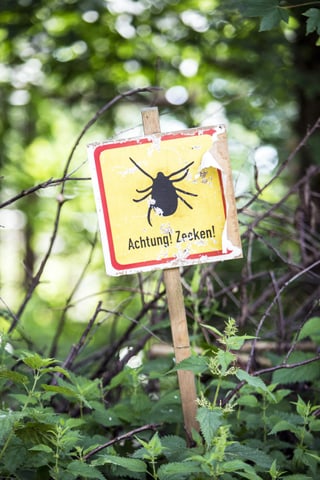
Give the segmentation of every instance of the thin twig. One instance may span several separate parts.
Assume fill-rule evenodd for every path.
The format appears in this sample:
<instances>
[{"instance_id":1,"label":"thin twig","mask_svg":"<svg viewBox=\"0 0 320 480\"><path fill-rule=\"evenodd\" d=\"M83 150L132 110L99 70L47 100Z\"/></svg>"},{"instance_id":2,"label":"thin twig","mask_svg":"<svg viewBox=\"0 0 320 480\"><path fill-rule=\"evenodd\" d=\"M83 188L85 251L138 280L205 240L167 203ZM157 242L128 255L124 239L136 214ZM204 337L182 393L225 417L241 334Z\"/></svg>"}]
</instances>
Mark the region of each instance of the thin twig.
<instances>
[{"instance_id":1,"label":"thin twig","mask_svg":"<svg viewBox=\"0 0 320 480\"><path fill-rule=\"evenodd\" d=\"M71 302L81 283L89 266L91 263L93 254L97 241L97 231L94 238L92 243L88 258L69 296L67 299L60 318L52 343L49 356L51 357L55 357L57 349L57 345L60 337L62 333L65 322L67 312L71 305Z\"/></svg>"},{"instance_id":2,"label":"thin twig","mask_svg":"<svg viewBox=\"0 0 320 480\"><path fill-rule=\"evenodd\" d=\"M141 427L139 427L124 434L116 437L109 441L95 448L86 454L83 458L84 461L86 461L91 457L102 450L111 446L117 443L127 440L131 438L137 434L142 432L144 431L151 430L156 431L158 427L159 429L160 424L148 424Z\"/></svg>"},{"instance_id":3,"label":"thin twig","mask_svg":"<svg viewBox=\"0 0 320 480\"><path fill-rule=\"evenodd\" d=\"M250 205L278 178L281 173L287 166L295 157L300 150L305 146L309 139L318 128L320 128L320 116L318 118L310 129L306 133L305 135L295 148L287 158L279 167L276 172L274 176L260 189L258 191L248 202L239 209L239 213L243 211Z\"/></svg>"},{"instance_id":4,"label":"thin twig","mask_svg":"<svg viewBox=\"0 0 320 480\"><path fill-rule=\"evenodd\" d=\"M299 272L293 276L283 284L281 288L277 291L275 296L271 302L261 318L256 331L255 338L252 343L252 346L247 366L246 370L249 371L253 362L255 346L259 336L259 333L265 320L268 316L271 310L275 304L278 300L283 291L292 283L309 271L313 269L320 264L320 260L318 260Z\"/></svg>"},{"instance_id":5,"label":"thin twig","mask_svg":"<svg viewBox=\"0 0 320 480\"><path fill-rule=\"evenodd\" d=\"M57 186L64 182L73 181L88 181L92 179L89 177L72 177L69 176L55 179L49 179L34 186L24 190L0 204L0 208L4 208L21 199L26 196L48 187Z\"/></svg>"},{"instance_id":6,"label":"thin twig","mask_svg":"<svg viewBox=\"0 0 320 480\"><path fill-rule=\"evenodd\" d=\"M72 345L72 347L66 359L63 363L62 367L66 369L70 369L75 359L83 347L88 336L94 324L97 317L101 311L101 308L102 302L100 301L97 306L93 316L92 317L89 321L77 344Z\"/></svg>"},{"instance_id":7,"label":"thin twig","mask_svg":"<svg viewBox=\"0 0 320 480\"><path fill-rule=\"evenodd\" d=\"M111 100L100 109L97 112L85 126L80 133L73 146L65 165L62 177L62 182L60 192L57 198L58 203L55 217L53 231L50 239L48 248L40 264L40 266L37 272L32 279L32 280L24 298L13 320L9 329L9 333L13 331L17 325L29 301L40 282L42 274L51 255L58 231L62 208L66 200L64 196L65 186L69 168L72 159L75 151L81 140L85 134L89 129L109 108L122 99L138 93L148 92L152 92L159 89L159 87L146 87L144 88L139 88L128 91L118 95Z\"/></svg>"}]
</instances>

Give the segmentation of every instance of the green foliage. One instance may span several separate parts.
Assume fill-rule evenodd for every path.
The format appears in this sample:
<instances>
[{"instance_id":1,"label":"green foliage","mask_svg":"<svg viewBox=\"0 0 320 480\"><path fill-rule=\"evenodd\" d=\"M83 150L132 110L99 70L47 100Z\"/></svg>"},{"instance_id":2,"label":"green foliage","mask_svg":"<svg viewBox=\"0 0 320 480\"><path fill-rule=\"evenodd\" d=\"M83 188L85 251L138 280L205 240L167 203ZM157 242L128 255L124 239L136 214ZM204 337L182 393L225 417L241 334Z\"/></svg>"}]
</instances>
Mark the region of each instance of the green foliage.
<instances>
[{"instance_id":1,"label":"green foliage","mask_svg":"<svg viewBox=\"0 0 320 480\"><path fill-rule=\"evenodd\" d=\"M311 8L302 14L308 17L307 24L307 34L309 34L315 31L320 35L320 9L318 8Z\"/></svg>"},{"instance_id":2,"label":"green foliage","mask_svg":"<svg viewBox=\"0 0 320 480\"><path fill-rule=\"evenodd\" d=\"M201 436L194 430L194 446L188 446L183 434L165 434L171 424L175 431L180 422L176 416L172 420L167 416L160 417L161 424L155 433L151 434L152 424L138 433L140 427L112 438L113 427L141 424L148 418L159 418L159 413L177 402L178 396L176 391L151 401L143 390L146 379L141 376L141 367L125 369L106 390L96 380L90 380L56 365L54 358L43 358L38 354L20 353L16 361L15 375L9 375L10 369L6 368L12 361L10 354L4 355L3 381L14 383L15 391L12 395L15 401L13 410L9 398L3 403L0 413L0 472L2 478L50 479L113 479L120 478L166 480L193 480L246 478L254 480L277 479L313 478L320 474L319 442L320 422L318 415L320 406L298 395L295 400L291 389L285 389L276 383L266 384L261 377L253 376L236 366L237 356L236 346L241 347L247 335L238 335L234 320L228 319L223 331L213 329L218 336L222 347L202 357L202 370L196 357L191 357L183 367L193 368L198 376L209 375L218 380L212 400L212 382L201 393L197 415ZM117 390L124 378L126 383L122 393L113 406L105 406L104 395ZM233 401L223 402L224 380L232 379L235 386ZM311 334L314 328L311 320L300 333L302 340ZM70 417L70 412L79 408L80 413L74 418ZM60 413L53 408L57 402ZM140 405L138 409L133 407L136 403Z\"/></svg>"},{"instance_id":3,"label":"green foliage","mask_svg":"<svg viewBox=\"0 0 320 480\"><path fill-rule=\"evenodd\" d=\"M319 308L317 282L319 277L318 164L319 67L317 47L319 31L319 1L236 0L134 1L1 0L0 8L0 34L1 112L0 124L1 178L1 232L0 385L0 480L71 480L128 478L145 480L268 479L306 480L319 477L320 426L319 421ZM172 341L163 285L159 273L110 279L105 277L85 150L86 143L135 133L131 129L139 126L142 107L159 104L163 131L208 124L227 123L245 259L241 261L196 266L181 272L194 355L173 367L172 354L157 356L152 348ZM186 442L176 372L180 369L192 371L197 379L199 432L193 431L192 446ZM259 169L257 152L268 145L277 156L270 170ZM180 97L169 97L173 86L186 95L183 104ZM161 90L144 89L145 84L160 86ZM139 367L129 365L139 355Z\"/></svg>"},{"instance_id":4,"label":"green foliage","mask_svg":"<svg viewBox=\"0 0 320 480\"><path fill-rule=\"evenodd\" d=\"M296 4L291 2L282 2L278 0L241 0L240 5L240 9L243 15L249 17L260 17L260 32L271 30L273 28L278 27L281 21L288 23L291 15L294 16L296 8L300 9L313 3L317 6L318 1L310 2L297 2ZM306 23L306 34L309 34L315 31L320 35L320 8L309 8L301 14L309 18Z\"/></svg>"}]
</instances>

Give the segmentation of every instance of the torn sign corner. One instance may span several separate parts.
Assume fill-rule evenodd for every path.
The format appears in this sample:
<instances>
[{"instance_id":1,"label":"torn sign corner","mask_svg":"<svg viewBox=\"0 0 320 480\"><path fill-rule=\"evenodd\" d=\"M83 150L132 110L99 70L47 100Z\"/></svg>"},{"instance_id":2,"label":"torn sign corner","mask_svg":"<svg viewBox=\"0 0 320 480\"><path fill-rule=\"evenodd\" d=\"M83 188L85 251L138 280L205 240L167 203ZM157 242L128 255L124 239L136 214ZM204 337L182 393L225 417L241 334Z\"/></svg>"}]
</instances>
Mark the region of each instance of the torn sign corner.
<instances>
[{"instance_id":1,"label":"torn sign corner","mask_svg":"<svg viewBox=\"0 0 320 480\"><path fill-rule=\"evenodd\" d=\"M218 162L214 157L211 152L212 151L206 151L203 155L202 157L200 166L199 170L208 169L206 168L212 167L217 169L222 170L221 166Z\"/></svg>"},{"instance_id":2,"label":"torn sign corner","mask_svg":"<svg viewBox=\"0 0 320 480\"><path fill-rule=\"evenodd\" d=\"M215 131L212 135L213 142L219 141L218 140L218 136L221 134L226 132L226 128L225 125L218 125L215 130Z\"/></svg>"},{"instance_id":3,"label":"torn sign corner","mask_svg":"<svg viewBox=\"0 0 320 480\"><path fill-rule=\"evenodd\" d=\"M227 250L232 252L232 257L235 258L241 258L242 256L242 251L241 247L240 247L233 245L231 241L229 240L226 241L226 246Z\"/></svg>"}]
</instances>

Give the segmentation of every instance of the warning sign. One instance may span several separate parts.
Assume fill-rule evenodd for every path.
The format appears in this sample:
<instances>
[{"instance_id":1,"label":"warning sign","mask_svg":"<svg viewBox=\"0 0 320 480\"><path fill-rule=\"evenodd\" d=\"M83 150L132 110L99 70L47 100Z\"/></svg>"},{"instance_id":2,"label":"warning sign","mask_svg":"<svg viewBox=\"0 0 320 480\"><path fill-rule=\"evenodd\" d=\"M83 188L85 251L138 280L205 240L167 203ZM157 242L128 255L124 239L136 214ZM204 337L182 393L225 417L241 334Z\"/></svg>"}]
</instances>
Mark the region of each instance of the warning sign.
<instances>
[{"instance_id":1,"label":"warning sign","mask_svg":"<svg viewBox=\"0 0 320 480\"><path fill-rule=\"evenodd\" d=\"M88 149L107 272L110 276L145 271L241 257L241 247L239 237L232 183L224 126L214 127L193 129L167 134L156 134L123 141L113 141L89 145Z\"/></svg>"}]
</instances>

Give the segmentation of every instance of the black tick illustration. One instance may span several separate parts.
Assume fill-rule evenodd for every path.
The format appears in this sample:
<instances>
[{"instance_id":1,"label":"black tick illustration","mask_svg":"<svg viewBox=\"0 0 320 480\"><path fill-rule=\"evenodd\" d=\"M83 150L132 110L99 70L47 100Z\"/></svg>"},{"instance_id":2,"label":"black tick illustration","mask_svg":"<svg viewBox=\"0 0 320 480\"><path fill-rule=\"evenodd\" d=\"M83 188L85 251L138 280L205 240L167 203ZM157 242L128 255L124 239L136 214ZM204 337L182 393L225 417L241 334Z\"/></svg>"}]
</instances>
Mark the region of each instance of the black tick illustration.
<instances>
[{"instance_id":1,"label":"black tick illustration","mask_svg":"<svg viewBox=\"0 0 320 480\"><path fill-rule=\"evenodd\" d=\"M184 167L166 176L163 172L158 172L155 178L154 178L148 173L130 157L129 157L131 161L141 172L152 180L152 184L148 187L142 190L136 189L137 193L147 193L139 199L133 199L134 202L141 202L149 196L151 196L147 217L149 225L152 226L151 219L151 213L153 209L158 215L167 216L174 214L177 209L179 198L188 208L193 209L193 208L179 193L196 197L199 195L181 189L174 186L174 183L182 181L187 175L189 171L189 167L195 162L191 162ZM179 178L173 178L180 173L183 173Z\"/></svg>"}]
</instances>

